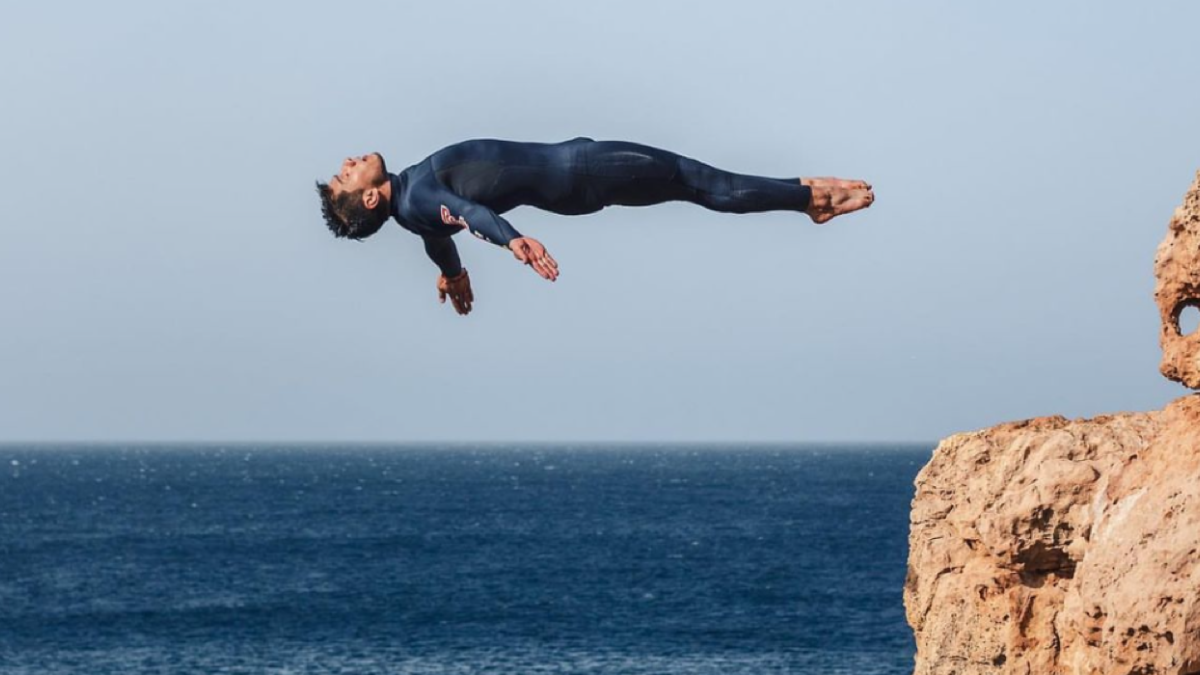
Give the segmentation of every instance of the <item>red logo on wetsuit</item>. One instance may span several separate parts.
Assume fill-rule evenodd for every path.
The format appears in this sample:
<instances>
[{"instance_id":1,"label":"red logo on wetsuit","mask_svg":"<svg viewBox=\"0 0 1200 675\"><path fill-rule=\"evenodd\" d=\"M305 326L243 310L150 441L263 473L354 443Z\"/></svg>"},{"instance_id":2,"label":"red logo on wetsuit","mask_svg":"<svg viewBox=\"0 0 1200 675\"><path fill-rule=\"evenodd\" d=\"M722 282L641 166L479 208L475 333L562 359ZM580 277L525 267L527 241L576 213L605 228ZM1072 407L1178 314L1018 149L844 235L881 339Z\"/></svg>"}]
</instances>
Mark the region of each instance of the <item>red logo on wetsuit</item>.
<instances>
[{"instance_id":1,"label":"red logo on wetsuit","mask_svg":"<svg viewBox=\"0 0 1200 675\"><path fill-rule=\"evenodd\" d=\"M450 225L457 225L463 228L469 228L467 221L461 216L456 217L452 215L448 207L444 204L440 206L440 215L443 223Z\"/></svg>"}]
</instances>

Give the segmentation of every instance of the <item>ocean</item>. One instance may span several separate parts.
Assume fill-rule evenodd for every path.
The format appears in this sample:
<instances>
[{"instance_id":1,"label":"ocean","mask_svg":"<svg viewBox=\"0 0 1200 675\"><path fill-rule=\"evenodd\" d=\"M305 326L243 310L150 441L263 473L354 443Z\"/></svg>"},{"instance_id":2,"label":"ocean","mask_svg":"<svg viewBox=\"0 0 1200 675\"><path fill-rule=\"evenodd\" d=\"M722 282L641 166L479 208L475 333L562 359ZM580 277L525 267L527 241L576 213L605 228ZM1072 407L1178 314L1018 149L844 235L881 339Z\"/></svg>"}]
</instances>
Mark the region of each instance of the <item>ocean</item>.
<instances>
[{"instance_id":1,"label":"ocean","mask_svg":"<svg viewBox=\"0 0 1200 675\"><path fill-rule=\"evenodd\" d=\"M547 446L0 446L0 673L7 675L174 673L317 674L589 673L621 675L813 673L910 674L914 649L902 606L912 482L933 446L700 446L673 445Z\"/></svg>"}]
</instances>

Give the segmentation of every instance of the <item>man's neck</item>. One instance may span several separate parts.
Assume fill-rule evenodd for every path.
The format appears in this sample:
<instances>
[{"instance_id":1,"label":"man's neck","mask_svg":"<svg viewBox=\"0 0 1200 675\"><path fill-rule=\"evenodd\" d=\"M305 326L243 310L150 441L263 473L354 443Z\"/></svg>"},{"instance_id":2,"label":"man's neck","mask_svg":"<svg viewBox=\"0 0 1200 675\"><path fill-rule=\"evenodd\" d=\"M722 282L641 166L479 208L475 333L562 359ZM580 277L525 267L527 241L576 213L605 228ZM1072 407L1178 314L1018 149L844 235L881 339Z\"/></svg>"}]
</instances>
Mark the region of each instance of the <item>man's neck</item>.
<instances>
[{"instance_id":1,"label":"man's neck","mask_svg":"<svg viewBox=\"0 0 1200 675\"><path fill-rule=\"evenodd\" d=\"M392 201L393 193L392 182L393 176L390 174L386 174L386 179L380 187L380 192L383 198L389 203Z\"/></svg>"}]
</instances>

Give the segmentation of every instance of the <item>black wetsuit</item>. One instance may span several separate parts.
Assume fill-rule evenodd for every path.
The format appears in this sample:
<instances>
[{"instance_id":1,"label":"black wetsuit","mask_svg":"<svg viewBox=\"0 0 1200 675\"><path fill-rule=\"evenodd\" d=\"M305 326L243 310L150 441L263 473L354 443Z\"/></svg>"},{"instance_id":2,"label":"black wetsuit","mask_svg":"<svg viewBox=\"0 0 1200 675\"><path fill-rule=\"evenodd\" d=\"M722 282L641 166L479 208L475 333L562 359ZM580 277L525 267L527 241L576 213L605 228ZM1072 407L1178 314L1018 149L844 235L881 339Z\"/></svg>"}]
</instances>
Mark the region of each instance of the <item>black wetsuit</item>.
<instances>
[{"instance_id":1,"label":"black wetsuit","mask_svg":"<svg viewBox=\"0 0 1200 675\"><path fill-rule=\"evenodd\" d=\"M781 210L803 211L808 207L812 191L796 178L778 179L730 173L674 153L634 143L578 138L558 144L529 143L494 140L469 140L443 149L392 177L391 215L405 228L423 237L428 255L448 277L461 272L459 257L450 236L465 228L481 239L503 246L521 235L500 215L522 204L565 215L590 214L611 205L642 206L671 201L688 201L715 211L741 213Z\"/></svg>"}]
</instances>

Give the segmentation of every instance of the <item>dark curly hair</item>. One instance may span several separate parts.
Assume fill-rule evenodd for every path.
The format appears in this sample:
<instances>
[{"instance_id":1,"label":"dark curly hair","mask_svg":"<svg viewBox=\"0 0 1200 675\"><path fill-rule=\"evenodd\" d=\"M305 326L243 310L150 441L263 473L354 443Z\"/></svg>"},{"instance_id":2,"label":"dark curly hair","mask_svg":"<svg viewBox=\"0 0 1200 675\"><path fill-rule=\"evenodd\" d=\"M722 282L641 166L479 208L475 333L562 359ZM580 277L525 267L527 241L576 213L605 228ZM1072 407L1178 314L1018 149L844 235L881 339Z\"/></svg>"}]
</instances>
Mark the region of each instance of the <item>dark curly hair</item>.
<instances>
[{"instance_id":1,"label":"dark curly hair","mask_svg":"<svg viewBox=\"0 0 1200 675\"><path fill-rule=\"evenodd\" d=\"M362 202L363 191L347 192L334 196L328 183L317 181L316 188L320 197L322 214L328 227L335 236L361 240L377 232L390 216L388 203L381 199L375 209L368 209Z\"/></svg>"}]
</instances>

